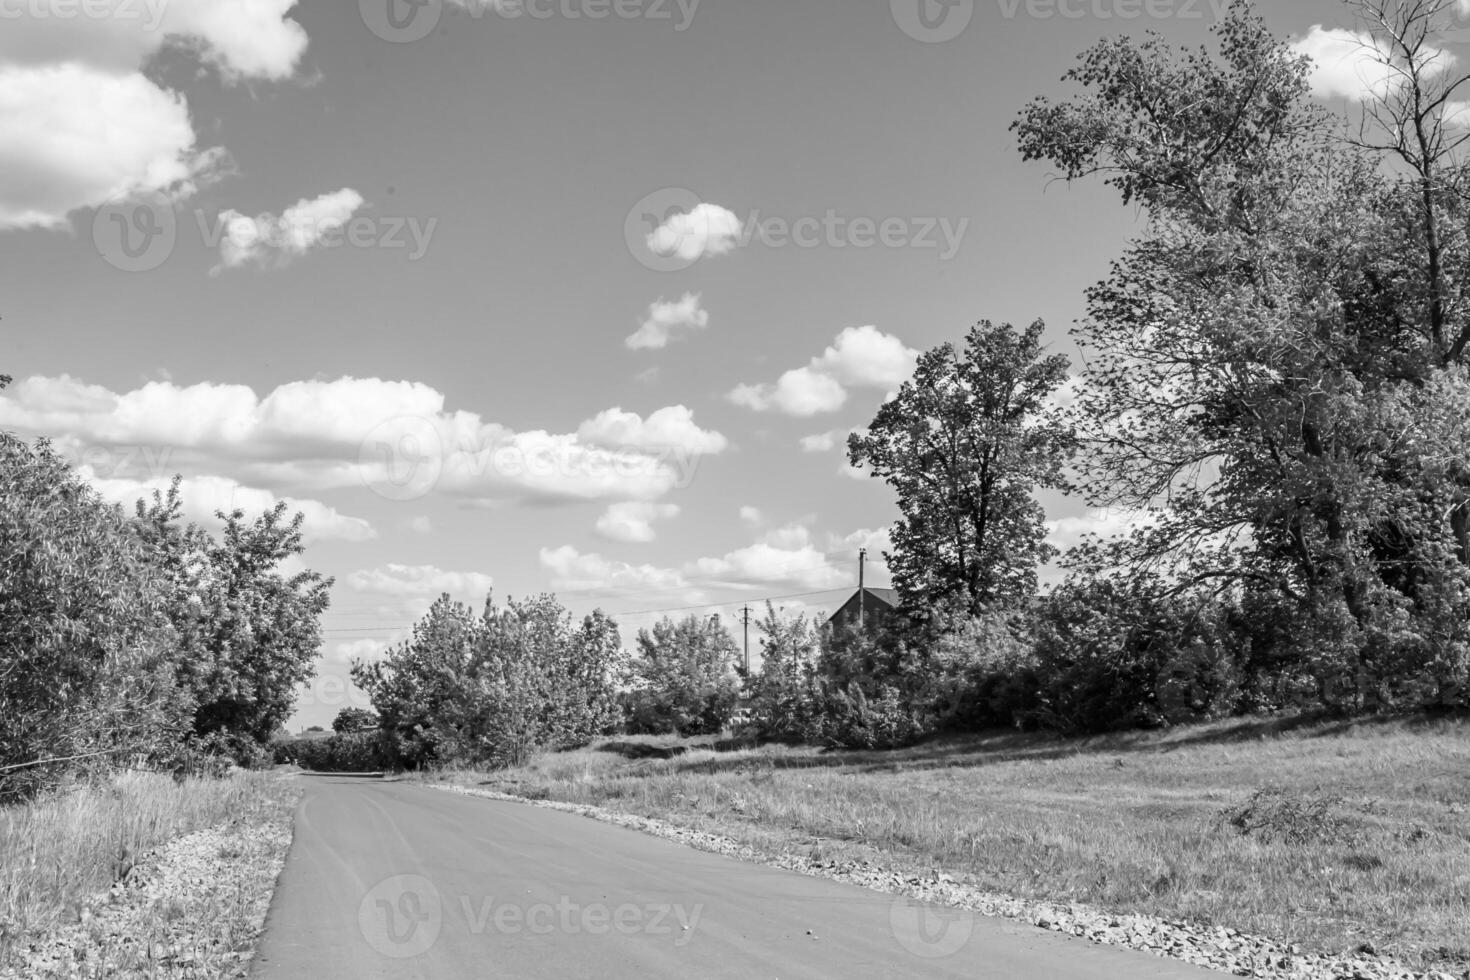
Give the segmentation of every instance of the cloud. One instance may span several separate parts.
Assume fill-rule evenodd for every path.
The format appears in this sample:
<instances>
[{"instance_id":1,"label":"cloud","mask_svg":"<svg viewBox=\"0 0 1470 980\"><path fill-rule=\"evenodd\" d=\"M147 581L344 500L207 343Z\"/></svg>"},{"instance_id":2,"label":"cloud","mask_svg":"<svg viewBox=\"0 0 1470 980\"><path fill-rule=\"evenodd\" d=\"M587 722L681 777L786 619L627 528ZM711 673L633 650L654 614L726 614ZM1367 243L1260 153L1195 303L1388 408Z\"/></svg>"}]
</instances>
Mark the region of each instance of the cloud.
<instances>
[{"instance_id":1,"label":"cloud","mask_svg":"<svg viewBox=\"0 0 1470 980\"><path fill-rule=\"evenodd\" d=\"M883 333L872 325L843 330L831 346L805 366L785 372L774 384L741 384L729 393L729 399L736 404L757 411L779 411L790 416L805 417L836 411L846 403L850 386L893 390L909 378L916 364L918 352L905 346L897 337Z\"/></svg>"},{"instance_id":2,"label":"cloud","mask_svg":"<svg viewBox=\"0 0 1470 980\"><path fill-rule=\"evenodd\" d=\"M653 541L657 537L652 522L677 516L680 508L676 505L634 501L617 503L610 506L597 521L596 528L599 534L612 540L630 543L645 543Z\"/></svg>"},{"instance_id":3,"label":"cloud","mask_svg":"<svg viewBox=\"0 0 1470 980\"><path fill-rule=\"evenodd\" d=\"M579 437L590 445L621 449L631 448L661 452L674 452L693 455L716 455L728 448L728 439L718 432L701 429L694 421L693 411L681 404L657 410L645 420L635 413L625 412L619 408L610 409L583 423L578 430Z\"/></svg>"},{"instance_id":4,"label":"cloud","mask_svg":"<svg viewBox=\"0 0 1470 980\"><path fill-rule=\"evenodd\" d=\"M71 211L155 193L172 198L186 197L221 171L227 156L221 148L199 149L185 97L156 83L143 71L165 47L188 51L229 83L247 80L279 80L292 76L308 42L304 30L286 16L296 0L89 0L82 17L72 0L33 0L28 16L5 18L0 37L0 229L63 228Z\"/></svg>"},{"instance_id":5,"label":"cloud","mask_svg":"<svg viewBox=\"0 0 1470 980\"><path fill-rule=\"evenodd\" d=\"M702 203L686 213L675 213L647 237L647 246L655 255L672 258L676 256L684 261L693 262L707 256L728 255L738 244L743 231L742 223L734 213L716 204Z\"/></svg>"},{"instance_id":6,"label":"cloud","mask_svg":"<svg viewBox=\"0 0 1470 980\"><path fill-rule=\"evenodd\" d=\"M685 293L681 299L675 302L668 302L662 298L651 305L647 316L636 333L627 338L625 343L628 348L634 350L663 349L677 333L707 329L711 315L701 307L701 294Z\"/></svg>"},{"instance_id":7,"label":"cloud","mask_svg":"<svg viewBox=\"0 0 1470 980\"><path fill-rule=\"evenodd\" d=\"M740 508L739 513L741 521L749 525L758 525L763 522L763 514L758 508L747 505Z\"/></svg>"},{"instance_id":8,"label":"cloud","mask_svg":"<svg viewBox=\"0 0 1470 980\"><path fill-rule=\"evenodd\" d=\"M295 259L337 240L346 224L366 202L360 194L349 187L311 200L303 199L277 217L268 213L252 218L233 210L224 210L219 219L225 231L220 244L222 262L211 271L211 275L250 264L263 268L283 267Z\"/></svg>"},{"instance_id":9,"label":"cloud","mask_svg":"<svg viewBox=\"0 0 1470 980\"><path fill-rule=\"evenodd\" d=\"M818 453L829 452L841 446L845 446L848 432L840 429L802 437L799 441L802 451L806 453Z\"/></svg>"},{"instance_id":10,"label":"cloud","mask_svg":"<svg viewBox=\"0 0 1470 980\"><path fill-rule=\"evenodd\" d=\"M643 416L613 408L586 421L576 433L517 432L467 411L448 411L443 393L420 383L367 378L290 382L261 396L247 386L206 382L186 386L159 380L122 393L65 376L26 378L0 394L0 426L28 435L52 437L59 451L76 460L138 449L166 458L171 472L228 476L245 483L310 490L366 488L394 501L441 494L478 504L523 500L654 500L692 481L702 457L726 450L725 436L698 427L689 408L674 405Z\"/></svg>"},{"instance_id":11,"label":"cloud","mask_svg":"<svg viewBox=\"0 0 1470 980\"><path fill-rule=\"evenodd\" d=\"M195 138L184 98L156 86L140 74L114 76L78 63L30 68L0 66L0 228L63 228L71 210L146 191L173 195L192 193L195 177L208 171L215 157L195 149Z\"/></svg>"},{"instance_id":12,"label":"cloud","mask_svg":"<svg viewBox=\"0 0 1470 980\"><path fill-rule=\"evenodd\" d=\"M1104 539L1126 536L1136 529L1146 527L1154 522L1154 516L1148 512L1123 508L1099 508L1090 510L1084 514L1050 520L1046 522L1048 530L1047 541L1064 552L1082 543L1087 537L1095 535Z\"/></svg>"},{"instance_id":13,"label":"cloud","mask_svg":"<svg viewBox=\"0 0 1470 980\"><path fill-rule=\"evenodd\" d=\"M408 528L416 533L423 534L429 534L433 532L433 524L431 519L426 515L420 515L411 519L408 523Z\"/></svg>"},{"instance_id":14,"label":"cloud","mask_svg":"<svg viewBox=\"0 0 1470 980\"><path fill-rule=\"evenodd\" d=\"M636 566L625 562L610 560L598 554L583 553L570 545L555 549L542 548L539 556L542 567L551 573L553 585L558 590L601 595L640 595L676 592L688 598L690 585L680 571L646 564Z\"/></svg>"},{"instance_id":15,"label":"cloud","mask_svg":"<svg viewBox=\"0 0 1470 980\"><path fill-rule=\"evenodd\" d=\"M458 599L477 603L483 601L495 583L492 576L476 572L456 572L443 570L433 565L408 565L391 563L380 567L355 571L346 578L346 584L355 592L395 598L427 599L431 601L446 593Z\"/></svg>"},{"instance_id":16,"label":"cloud","mask_svg":"<svg viewBox=\"0 0 1470 980\"><path fill-rule=\"evenodd\" d=\"M1291 43L1293 53L1310 57L1314 63L1310 79L1312 93L1322 99L1338 97L1356 101L1387 97L1405 81L1404 72L1390 63L1390 48L1367 32L1313 25L1304 37ZM1420 57L1422 65L1432 73L1446 70L1457 61L1452 54L1442 49L1426 45ZM1461 3L1462 14L1467 6Z\"/></svg>"},{"instance_id":17,"label":"cloud","mask_svg":"<svg viewBox=\"0 0 1470 980\"><path fill-rule=\"evenodd\" d=\"M216 512L244 511L247 519L252 519L284 502L289 514L302 513L305 517L303 540L308 544L320 541L360 542L378 538L378 533L367 520L344 515L334 508L319 501L286 496L280 497L267 490L242 485L233 480L212 476L184 478L179 486L185 519L210 528L217 528L223 525L216 517ZM105 499L118 503L130 510L139 499L151 501L155 492L166 494L172 481L171 477L157 477L145 480L100 476L91 467L84 465L77 470Z\"/></svg>"}]
</instances>

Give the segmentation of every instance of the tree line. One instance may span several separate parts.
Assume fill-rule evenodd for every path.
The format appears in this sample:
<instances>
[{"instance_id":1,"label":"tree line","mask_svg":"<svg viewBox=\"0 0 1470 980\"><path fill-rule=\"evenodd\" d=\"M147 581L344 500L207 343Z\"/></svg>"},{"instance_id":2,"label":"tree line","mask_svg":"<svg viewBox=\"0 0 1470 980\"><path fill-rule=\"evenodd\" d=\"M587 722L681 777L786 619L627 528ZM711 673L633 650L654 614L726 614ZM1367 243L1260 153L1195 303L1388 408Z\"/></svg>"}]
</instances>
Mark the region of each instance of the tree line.
<instances>
[{"instance_id":1,"label":"tree line","mask_svg":"<svg viewBox=\"0 0 1470 980\"><path fill-rule=\"evenodd\" d=\"M1454 26L1454 0L1356 0L1383 78L1350 121L1312 100L1309 65L1240 1L1217 27L1215 50L1173 50L1156 36L1099 42L1066 74L1075 96L1031 101L1013 125L1024 158L1050 164L1064 180L1101 179L1144 218L1143 229L1086 296L1078 368L1043 346L1044 327L986 323L920 356L914 375L848 443L849 462L890 484L899 508L888 559L901 600L899 614L837 629L769 609L760 624L761 670L742 677L730 631L714 617L660 621L626 650L616 624L600 612L578 621L550 595L470 609L443 598L384 659L352 669L375 706L320 747L281 750L336 766L515 765L542 748L572 745L609 732L735 733L840 746L896 746L940 731L1012 726L1081 733L1301 708L1344 714L1470 706L1470 174L1458 151L1467 134L1452 61L1435 55L1435 37ZM47 447L2 438L0 488L0 791L20 793L71 765L34 761L227 749L249 757L290 713L292 688L310 674L329 583L310 573L283 576L279 563L300 551L300 518L228 515L220 538L182 523L177 488L128 514L100 502ZM1037 492L1049 490L1133 516L1132 530L1056 553Z\"/></svg>"},{"instance_id":2,"label":"tree line","mask_svg":"<svg viewBox=\"0 0 1470 980\"><path fill-rule=\"evenodd\" d=\"M268 742L293 711L296 685L312 677L320 643L319 617L327 607L331 582L310 571L284 575L281 562L302 552L302 517L288 518L284 504L251 520L241 511L219 515L224 527L218 537L183 519L179 483L128 511L102 500L44 440L33 445L0 432L0 755L0 803L25 798L76 773L131 764L189 772L230 760L247 766L269 760Z\"/></svg>"}]
</instances>

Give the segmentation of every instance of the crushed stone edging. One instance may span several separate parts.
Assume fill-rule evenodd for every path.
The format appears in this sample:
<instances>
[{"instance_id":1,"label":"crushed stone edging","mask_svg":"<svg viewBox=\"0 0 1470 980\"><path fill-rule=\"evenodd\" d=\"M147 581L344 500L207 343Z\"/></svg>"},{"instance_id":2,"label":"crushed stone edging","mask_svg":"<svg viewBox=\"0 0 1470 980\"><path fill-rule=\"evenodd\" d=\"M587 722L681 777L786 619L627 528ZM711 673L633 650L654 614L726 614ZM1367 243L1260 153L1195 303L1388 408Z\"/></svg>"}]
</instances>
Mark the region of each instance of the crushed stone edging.
<instances>
[{"instance_id":1,"label":"crushed stone edging","mask_svg":"<svg viewBox=\"0 0 1470 980\"><path fill-rule=\"evenodd\" d=\"M1391 960L1359 954L1344 958L1305 952L1292 945L1222 927L1212 929L1140 914L1115 914L1078 903L1063 904L997 894L968 886L939 871L927 878L904 874L862 862L825 862L791 854L770 854L729 837L688 828L668 821L583 804L526 798L494 790L427 782L422 785L441 791L557 810L632 829L698 849L811 876L851 883L873 890L1031 924L1036 927L1102 944L1135 950L1231 974L1268 980L1460 980L1449 973L1420 973Z\"/></svg>"},{"instance_id":2,"label":"crushed stone edging","mask_svg":"<svg viewBox=\"0 0 1470 980\"><path fill-rule=\"evenodd\" d=\"M56 927L30 941L21 967L0 970L0 980L70 980L74 978L195 977L238 978L247 974L292 838L292 806L262 822L246 824L235 818L175 838L146 853L125 877L82 907L78 921ZM236 943L234 948L201 948L202 929L192 928L213 909L210 897L226 893L246 895L248 903L247 943ZM142 923L182 897L189 903L188 914L169 919L165 936L151 936L146 946L137 938L145 933Z\"/></svg>"}]
</instances>

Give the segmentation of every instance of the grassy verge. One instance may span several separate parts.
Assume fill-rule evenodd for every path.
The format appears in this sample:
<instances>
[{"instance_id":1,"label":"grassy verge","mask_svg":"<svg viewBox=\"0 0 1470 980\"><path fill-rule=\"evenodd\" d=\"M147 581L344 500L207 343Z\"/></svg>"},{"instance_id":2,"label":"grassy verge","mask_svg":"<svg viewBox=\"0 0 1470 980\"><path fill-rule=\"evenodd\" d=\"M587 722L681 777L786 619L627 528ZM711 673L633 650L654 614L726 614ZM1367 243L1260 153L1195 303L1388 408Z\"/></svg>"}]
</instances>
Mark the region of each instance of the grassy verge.
<instances>
[{"instance_id":1,"label":"grassy verge","mask_svg":"<svg viewBox=\"0 0 1470 980\"><path fill-rule=\"evenodd\" d=\"M126 773L105 785L82 787L19 807L0 809L0 972L16 963L34 941L91 916L95 899L137 868L153 874L153 867L142 867L153 852L175 840L230 822L239 827L271 819L290 807L299 790L270 773L240 773L225 779L191 779L178 783L164 774ZM240 909L218 909L229 919ZM165 919L174 915L175 909L160 913Z\"/></svg>"},{"instance_id":2,"label":"grassy verge","mask_svg":"<svg viewBox=\"0 0 1470 980\"><path fill-rule=\"evenodd\" d=\"M1336 954L1367 946L1418 968L1460 975L1470 970L1470 728L1465 720L1396 720L1354 724L1240 720L1180 730L1071 741L1014 734L947 740L892 753L832 752L777 746L718 753L707 744L638 739L610 740L577 751L542 755L520 769L485 775L454 773L438 777L531 797L599 805L731 836L769 854L796 851L832 860L869 860L908 870L944 869L979 888L1023 897L1067 901L1233 929L1297 943L1307 951Z\"/></svg>"}]
</instances>

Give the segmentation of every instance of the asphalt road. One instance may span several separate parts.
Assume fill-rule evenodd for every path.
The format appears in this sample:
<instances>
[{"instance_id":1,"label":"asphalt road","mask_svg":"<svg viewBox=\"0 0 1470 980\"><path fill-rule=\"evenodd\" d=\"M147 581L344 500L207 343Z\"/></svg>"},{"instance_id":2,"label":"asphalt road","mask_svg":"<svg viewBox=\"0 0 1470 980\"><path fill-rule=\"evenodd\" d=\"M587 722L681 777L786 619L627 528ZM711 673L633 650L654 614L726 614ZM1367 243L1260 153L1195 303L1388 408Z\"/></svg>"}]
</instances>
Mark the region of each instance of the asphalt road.
<instances>
[{"instance_id":1,"label":"asphalt road","mask_svg":"<svg viewBox=\"0 0 1470 980\"><path fill-rule=\"evenodd\" d=\"M891 978L901 980L918 977L1017 980L1203 980L1218 974L1142 954L1094 945L1012 922L927 906L845 884L747 864L575 815L358 777L304 776L308 788L296 817L295 836L251 973L254 980L437 980L619 978Z\"/></svg>"}]
</instances>

